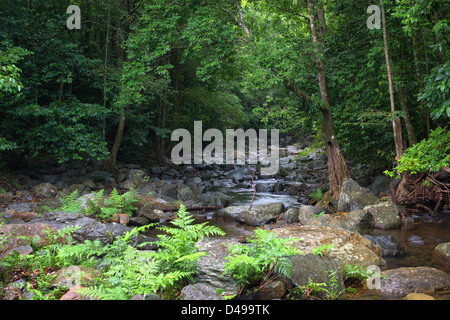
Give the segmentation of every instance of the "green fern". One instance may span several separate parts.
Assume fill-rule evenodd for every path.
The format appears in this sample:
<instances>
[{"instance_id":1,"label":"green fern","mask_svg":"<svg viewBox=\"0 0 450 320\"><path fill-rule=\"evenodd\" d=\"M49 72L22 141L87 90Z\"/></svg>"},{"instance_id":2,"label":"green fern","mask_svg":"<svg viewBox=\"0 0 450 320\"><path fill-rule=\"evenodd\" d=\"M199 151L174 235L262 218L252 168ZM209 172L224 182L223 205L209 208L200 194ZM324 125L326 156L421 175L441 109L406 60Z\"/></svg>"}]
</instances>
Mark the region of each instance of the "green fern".
<instances>
[{"instance_id":1,"label":"green fern","mask_svg":"<svg viewBox=\"0 0 450 320\"><path fill-rule=\"evenodd\" d=\"M59 199L62 205L59 210L65 212L70 212L74 213L75 212L81 212L81 202L77 200L79 196L78 191L77 189L70 194Z\"/></svg>"},{"instance_id":2,"label":"green fern","mask_svg":"<svg viewBox=\"0 0 450 320\"><path fill-rule=\"evenodd\" d=\"M298 249L292 246L294 242L298 241L301 239L290 238L286 239L278 237L275 233L268 230L256 229L255 234L249 241L249 245L239 244L231 246L229 250L230 255L226 257L228 261L225 266L225 270L224 274L232 274L240 285L251 284L268 278L274 273L281 274L289 278L292 271L292 264L289 256L301 253Z\"/></svg>"},{"instance_id":3,"label":"green fern","mask_svg":"<svg viewBox=\"0 0 450 320\"><path fill-rule=\"evenodd\" d=\"M141 295L160 293L166 298L175 298L183 283L192 279L196 272L197 260L207 253L198 251L196 242L206 236L226 234L219 228L205 224L193 224L194 218L187 212L182 204L177 216L172 222L173 227L165 226L157 228L167 234L158 235L159 241L150 243L159 245L158 251L142 251L129 245L131 239L140 232L145 230L148 226L133 229L115 241L110 247L109 252L103 259L103 263L108 265L108 269L104 274L104 282L100 285L81 289L80 294L87 296L94 296L100 299L128 299L137 294ZM140 246L149 244L145 243Z\"/></svg>"}]
</instances>

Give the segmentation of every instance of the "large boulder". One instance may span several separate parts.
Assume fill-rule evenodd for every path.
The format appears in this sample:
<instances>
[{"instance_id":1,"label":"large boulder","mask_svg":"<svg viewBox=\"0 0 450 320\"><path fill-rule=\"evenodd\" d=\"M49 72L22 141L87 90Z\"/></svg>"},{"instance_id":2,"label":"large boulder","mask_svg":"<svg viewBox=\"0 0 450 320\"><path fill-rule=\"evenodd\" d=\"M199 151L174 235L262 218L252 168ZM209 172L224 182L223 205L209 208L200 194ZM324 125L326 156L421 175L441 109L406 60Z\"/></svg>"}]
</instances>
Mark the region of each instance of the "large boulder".
<instances>
[{"instance_id":1,"label":"large boulder","mask_svg":"<svg viewBox=\"0 0 450 320\"><path fill-rule=\"evenodd\" d=\"M207 192L200 195L199 194L199 198L203 206L220 207L226 207L230 205L232 200L233 199L229 196L221 192Z\"/></svg>"},{"instance_id":2,"label":"large boulder","mask_svg":"<svg viewBox=\"0 0 450 320\"><path fill-rule=\"evenodd\" d=\"M399 211L396 205L391 202L382 202L377 204L365 206L363 211L372 215L375 220L375 228L381 229L385 230L396 229L401 227L402 222Z\"/></svg>"},{"instance_id":3,"label":"large boulder","mask_svg":"<svg viewBox=\"0 0 450 320\"><path fill-rule=\"evenodd\" d=\"M421 266L423 267L406 267L387 270L381 273L380 285L379 290L384 293L398 295L406 295L410 293L428 293L437 291L450 289L450 275L443 271L434 268Z\"/></svg>"},{"instance_id":4,"label":"large boulder","mask_svg":"<svg viewBox=\"0 0 450 320\"><path fill-rule=\"evenodd\" d=\"M247 206L232 206L225 208L217 210L213 215L215 218L219 218L227 220L234 220L247 225L258 227L273 221L279 216L284 209L284 204L280 202L272 203L252 206L252 209L249 210Z\"/></svg>"},{"instance_id":5,"label":"large boulder","mask_svg":"<svg viewBox=\"0 0 450 320\"><path fill-rule=\"evenodd\" d=\"M337 210L340 212L349 212L355 210L362 210L366 206L376 204L380 202L380 199L374 194L369 191L369 189L361 187L353 179L345 178L343 182L341 192L338 201Z\"/></svg>"},{"instance_id":6,"label":"large boulder","mask_svg":"<svg viewBox=\"0 0 450 320\"><path fill-rule=\"evenodd\" d=\"M365 238L356 232L352 232L342 229L337 229L325 226L292 226L288 227L283 227L273 230L280 236L284 238L292 237L302 239L293 244L302 252L306 254L311 253L314 248L325 245L334 245L327 254L327 257L334 258L344 264L357 265L367 267L373 265L379 266L382 270L386 267L386 262L382 257L382 252L379 246L373 245L371 241Z\"/></svg>"},{"instance_id":7,"label":"large boulder","mask_svg":"<svg viewBox=\"0 0 450 320\"><path fill-rule=\"evenodd\" d=\"M328 226L334 228L339 228L359 233L360 234L372 233L375 225L374 217L369 213L362 210L354 210L345 215L333 214L324 214L314 217L307 222L306 225L311 225Z\"/></svg>"},{"instance_id":8,"label":"large boulder","mask_svg":"<svg viewBox=\"0 0 450 320\"><path fill-rule=\"evenodd\" d=\"M49 234L55 234L58 232L55 228L43 223L24 223L22 224L4 224L0 226L0 253L2 253L17 247L30 245L32 244L38 247L42 247L46 246L50 244Z\"/></svg>"},{"instance_id":9,"label":"large boulder","mask_svg":"<svg viewBox=\"0 0 450 320\"><path fill-rule=\"evenodd\" d=\"M310 283L325 283L327 292L325 290L317 292L319 297L326 298L330 293L334 295L334 298L341 297L345 297L345 288L343 278L343 270L342 263L335 259L325 256L319 256L312 254L308 254L306 255L296 255L291 257L291 260L293 267L291 278L295 285L296 286L305 286Z\"/></svg>"}]
</instances>

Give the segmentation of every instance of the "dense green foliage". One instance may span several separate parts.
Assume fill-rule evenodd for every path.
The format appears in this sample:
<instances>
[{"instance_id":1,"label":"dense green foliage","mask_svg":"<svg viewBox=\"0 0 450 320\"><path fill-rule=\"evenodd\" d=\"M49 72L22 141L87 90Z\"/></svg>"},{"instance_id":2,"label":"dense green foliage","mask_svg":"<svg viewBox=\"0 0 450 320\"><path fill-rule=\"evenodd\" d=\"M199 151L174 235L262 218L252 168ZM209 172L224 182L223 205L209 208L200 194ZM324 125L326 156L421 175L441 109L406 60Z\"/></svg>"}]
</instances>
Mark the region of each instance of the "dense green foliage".
<instances>
[{"instance_id":1,"label":"dense green foliage","mask_svg":"<svg viewBox=\"0 0 450 320\"><path fill-rule=\"evenodd\" d=\"M312 43L308 9L304 1L220 1L205 4L194 0L171 3L163 0L103 1L92 0L81 3L81 30L69 30L66 26L68 2L9 0L0 4L0 155L3 162L52 156L61 161L107 159L114 141L118 142L118 157L127 160L137 156L163 160L173 145L170 141L171 130L182 127L192 131L194 120L202 120L205 128L267 127L279 129L285 133L305 134L320 131L321 117L318 107L321 103L315 61L317 47ZM397 115L404 120L403 136L410 146L427 137L433 128L447 126L450 113L449 96L448 3L443 0L408 0L384 2L395 97L396 113L391 115L381 30L366 28L368 1L332 1L311 1L325 9L327 28L321 41L320 56L324 64L337 137L342 149L351 157L388 164L393 158L392 118ZM300 89L309 99L300 99L286 85ZM118 131L119 114L123 116L124 132Z\"/></svg>"}]
</instances>

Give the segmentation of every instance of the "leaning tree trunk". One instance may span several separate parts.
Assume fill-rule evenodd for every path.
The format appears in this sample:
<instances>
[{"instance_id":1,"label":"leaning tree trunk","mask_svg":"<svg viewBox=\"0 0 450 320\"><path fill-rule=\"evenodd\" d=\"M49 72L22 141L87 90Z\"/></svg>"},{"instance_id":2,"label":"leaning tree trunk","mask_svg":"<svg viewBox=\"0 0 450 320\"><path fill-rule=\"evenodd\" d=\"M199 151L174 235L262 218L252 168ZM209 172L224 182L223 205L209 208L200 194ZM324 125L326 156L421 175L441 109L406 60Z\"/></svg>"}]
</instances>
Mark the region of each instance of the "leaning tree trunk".
<instances>
[{"instance_id":1,"label":"leaning tree trunk","mask_svg":"<svg viewBox=\"0 0 450 320\"><path fill-rule=\"evenodd\" d=\"M325 11L323 5L314 3L312 0L307 0L308 10L310 21L311 32L315 46L316 56L316 65L318 73L318 79L321 98L322 102L321 111L323 119L322 128L322 136L325 143L328 160L328 171L330 187L330 196L336 200L339 196L342 184L344 178L350 178L350 173L337 141L336 135L333 125L333 120L330 103L328 97L325 68L319 53L320 47L327 30L325 18ZM317 15L314 13L317 5ZM319 38L319 32L321 37L322 39Z\"/></svg>"},{"instance_id":2,"label":"leaning tree trunk","mask_svg":"<svg viewBox=\"0 0 450 320\"><path fill-rule=\"evenodd\" d=\"M110 172L119 172L119 171L116 165L117 153L118 155L119 148L121 144L123 135L125 123L125 113L124 109L122 109L119 118L119 122L114 143L111 151L109 159L103 164L103 170Z\"/></svg>"}]
</instances>

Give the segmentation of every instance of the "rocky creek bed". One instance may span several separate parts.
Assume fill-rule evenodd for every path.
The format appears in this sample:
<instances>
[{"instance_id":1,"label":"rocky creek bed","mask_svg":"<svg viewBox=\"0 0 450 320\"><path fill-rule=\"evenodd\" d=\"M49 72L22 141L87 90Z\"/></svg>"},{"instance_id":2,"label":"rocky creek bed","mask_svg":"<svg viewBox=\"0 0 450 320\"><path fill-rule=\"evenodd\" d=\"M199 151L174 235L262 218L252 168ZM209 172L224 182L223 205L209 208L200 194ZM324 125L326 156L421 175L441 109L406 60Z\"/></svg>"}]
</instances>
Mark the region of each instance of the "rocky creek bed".
<instances>
[{"instance_id":1,"label":"rocky creek bed","mask_svg":"<svg viewBox=\"0 0 450 320\"><path fill-rule=\"evenodd\" d=\"M41 247L46 244L45 228L61 229L67 226L79 226L73 237L79 241L99 239L102 243L109 243L132 228L153 222L166 223L173 217L174 204L181 201L187 208L200 209L191 211L199 222L206 221L223 229L227 236L208 238L199 243L200 250L209 253L199 260L199 269L194 283L183 288L180 299L221 299L227 295L237 295L238 288L234 279L223 274L227 253L226 244L238 243L241 239L252 235L255 228L271 229L281 237L301 238L296 244L304 255L292 257L293 273L291 278L274 280L256 293L255 299L283 299L294 286L306 285L310 278L315 282L327 282L330 270L334 272L339 290L344 288L342 272L344 265L375 266L382 270L379 289L361 290L356 294L342 294L340 298L353 299L437 299L450 300L450 218L448 212L432 216L426 214L402 217L397 207L381 194L386 191L390 181L385 177L367 178L368 169L360 165L351 166L354 180L346 179L339 199L335 204L338 213L333 214L325 209L310 205L310 193L327 185L326 156L319 150L304 157L297 158L296 153L308 146L308 138L285 148L278 175L267 179L255 175L256 194L251 210L249 205L254 194L252 182L253 166L228 166L198 165L176 167L171 165L144 167L133 164L120 165L121 174L112 174L101 170L100 164L85 166L80 164L56 165L50 170L47 162L44 171L39 163L24 172L9 177L0 196L0 236L12 235L0 250L0 258L14 251L27 255L33 249L24 237L39 237ZM125 191L135 187L141 197L133 217L113 222L102 223L83 214L58 211L60 196L78 190L80 199L85 200L92 197L92 193L101 189ZM30 296L15 283L5 283L2 299L25 299ZM332 245L331 249L322 256L312 254L314 247ZM155 238L155 232L151 231L136 238L136 244ZM79 299L72 289L65 295L64 299ZM57 281L64 283L64 269ZM42 212L42 206L47 207L49 212Z\"/></svg>"}]
</instances>

